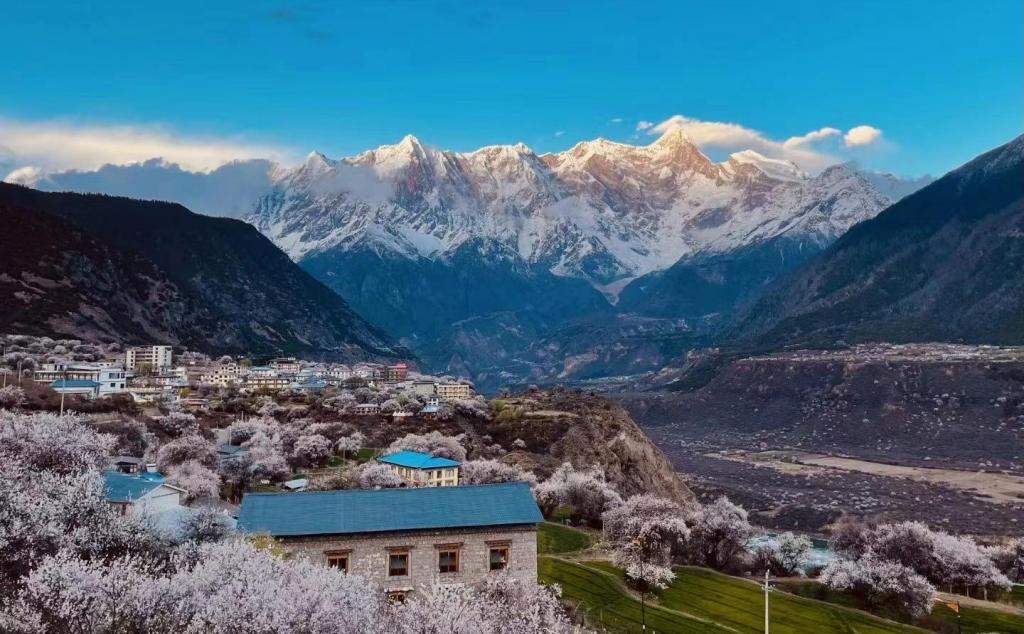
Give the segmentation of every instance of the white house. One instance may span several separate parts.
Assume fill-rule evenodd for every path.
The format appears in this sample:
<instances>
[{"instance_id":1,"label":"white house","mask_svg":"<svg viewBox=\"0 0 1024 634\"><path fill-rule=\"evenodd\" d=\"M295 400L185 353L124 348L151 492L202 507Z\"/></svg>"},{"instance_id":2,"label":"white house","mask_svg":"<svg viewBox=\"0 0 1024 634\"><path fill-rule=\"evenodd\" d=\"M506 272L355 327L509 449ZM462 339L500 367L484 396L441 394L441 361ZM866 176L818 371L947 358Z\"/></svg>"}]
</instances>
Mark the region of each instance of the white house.
<instances>
[{"instance_id":1,"label":"white house","mask_svg":"<svg viewBox=\"0 0 1024 634\"><path fill-rule=\"evenodd\" d=\"M125 393L127 381L125 369L95 364L71 364L57 363L55 364L44 364L42 368L33 372L33 380L49 383L54 390L66 394L78 394L96 397Z\"/></svg>"},{"instance_id":2,"label":"white house","mask_svg":"<svg viewBox=\"0 0 1024 634\"><path fill-rule=\"evenodd\" d=\"M167 483L162 474L151 472L133 473L124 473L114 470L108 470L103 473L105 494L108 502L122 513L146 511L146 512L159 513L181 506L187 494L185 490Z\"/></svg>"}]
</instances>

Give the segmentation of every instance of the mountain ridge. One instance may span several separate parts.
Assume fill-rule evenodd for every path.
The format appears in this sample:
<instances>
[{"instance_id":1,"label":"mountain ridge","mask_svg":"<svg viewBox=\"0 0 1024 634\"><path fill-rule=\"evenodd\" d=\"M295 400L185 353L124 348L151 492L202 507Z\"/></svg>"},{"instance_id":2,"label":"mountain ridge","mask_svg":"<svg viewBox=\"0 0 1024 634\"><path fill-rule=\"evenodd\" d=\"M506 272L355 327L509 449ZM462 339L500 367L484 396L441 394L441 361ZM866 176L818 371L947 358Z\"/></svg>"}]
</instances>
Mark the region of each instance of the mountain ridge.
<instances>
[{"instance_id":1,"label":"mountain ridge","mask_svg":"<svg viewBox=\"0 0 1024 634\"><path fill-rule=\"evenodd\" d=\"M217 353L290 353L322 358L357 359L397 356L405 352L351 310L340 297L302 271L251 226L236 220L198 215L177 204L95 195L45 193L14 185L0 184L0 208L12 227L6 234L3 269L8 290L19 302L4 320L5 327L49 329L56 333L119 340L122 333L129 344L155 339ZM106 292L112 293L113 303L104 302ZM103 273L82 276L83 269Z\"/></svg>"}]
</instances>

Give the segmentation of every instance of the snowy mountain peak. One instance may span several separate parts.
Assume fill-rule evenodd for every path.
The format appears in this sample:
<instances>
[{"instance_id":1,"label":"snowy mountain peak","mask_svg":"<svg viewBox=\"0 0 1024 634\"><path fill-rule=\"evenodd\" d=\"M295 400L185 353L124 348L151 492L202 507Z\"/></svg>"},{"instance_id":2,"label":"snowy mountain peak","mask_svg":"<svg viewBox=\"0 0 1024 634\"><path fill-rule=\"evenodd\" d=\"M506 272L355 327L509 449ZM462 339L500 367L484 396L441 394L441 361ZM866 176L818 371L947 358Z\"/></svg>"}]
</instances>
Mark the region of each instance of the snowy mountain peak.
<instances>
[{"instance_id":1,"label":"snowy mountain peak","mask_svg":"<svg viewBox=\"0 0 1024 634\"><path fill-rule=\"evenodd\" d=\"M729 159L726 163L727 168L735 168L735 164L744 165L752 165L757 168L767 176L783 180L801 180L807 178L807 174L791 161L768 158L753 150L744 150L730 155Z\"/></svg>"},{"instance_id":2,"label":"snowy mountain peak","mask_svg":"<svg viewBox=\"0 0 1024 634\"><path fill-rule=\"evenodd\" d=\"M681 126L672 126L667 129L658 139L653 142L652 146L663 147L696 146L692 139Z\"/></svg>"},{"instance_id":3,"label":"snowy mountain peak","mask_svg":"<svg viewBox=\"0 0 1024 634\"><path fill-rule=\"evenodd\" d=\"M262 199L249 220L296 259L327 250L367 248L404 257L444 258L464 247L483 253L479 244L519 256L522 266L537 266L561 276L583 278L600 289L617 288L634 277L665 268L687 255L723 252L780 236L807 236L817 244L828 243L854 223L874 215L891 202L848 167L833 168L812 179L790 162L768 158L752 151L735 153L725 164L713 163L680 128L670 129L650 145L638 146L601 139L579 143L567 150L538 156L524 144L488 146L465 154L428 147L409 134L399 142L336 161L318 158L316 163L330 166L320 171L301 168L277 180L275 191Z\"/></svg>"},{"instance_id":4,"label":"snowy mountain peak","mask_svg":"<svg viewBox=\"0 0 1024 634\"><path fill-rule=\"evenodd\" d=\"M308 154L303 163L303 167L309 170L313 170L318 172L322 172L328 170L335 165L335 161L330 159L322 153L318 151L313 151Z\"/></svg>"}]
</instances>

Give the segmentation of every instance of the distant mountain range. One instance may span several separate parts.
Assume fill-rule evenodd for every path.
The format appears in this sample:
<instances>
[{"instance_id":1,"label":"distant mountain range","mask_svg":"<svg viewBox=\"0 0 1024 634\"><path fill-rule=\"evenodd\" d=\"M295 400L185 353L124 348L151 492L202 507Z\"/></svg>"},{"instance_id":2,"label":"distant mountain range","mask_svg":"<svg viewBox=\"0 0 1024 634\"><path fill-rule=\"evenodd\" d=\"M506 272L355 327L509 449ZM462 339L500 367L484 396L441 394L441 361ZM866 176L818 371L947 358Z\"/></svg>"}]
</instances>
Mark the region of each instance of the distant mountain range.
<instances>
[{"instance_id":1,"label":"distant mountain range","mask_svg":"<svg viewBox=\"0 0 1024 634\"><path fill-rule=\"evenodd\" d=\"M524 145L493 146L467 153L440 151L408 136L398 143L335 161L315 152L294 169L255 160L230 164L206 174L189 173L162 162L46 175L32 182L39 187L162 197L183 202L205 212L244 217L315 277L340 294L360 314L415 350L433 368L501 381L511 377L576 376L649 367L685 347L711 323L720 324L774 280L822 250L856 223L872 217L900 196L920 185L838 164L812 177L793 164L744 150L719 163L709 159L680 130L672 130L650 145L636 146L602 140L580 143L565 152L538 155ZM630 332L630 350L611 349L607 335ZM644 338L653 333L671 344L652 347Z\"/></svg>"},{"instance_id":2,"label":"distant mountain range","mask_svg":"<svg viewBox=\"0 0 1024 634\"><path fill-rule=\"evenodd\" d=\"M0 331L52 335L130 343L161 342L180 344L213 353L300 354L308 357L350 360L403 356L408 353L354 313L340 297L308 275L251 226L236 220L197 215L177 204L93 195L46 193L14 185L0 185Z\"/></svg>"},{"instance_id":3,"label":"distant mountain range","mask_svg":"<svg viewBox=\"0 0 1024 634\"><path fill-rule=\"evenodd\" d=\"M850 230L831 246L757 301L732 329L731 337L764 347L833 345L838 341L959 341L971 343L1024 344L1024 135L971 161Z\"/></svg>"}]
</instances>

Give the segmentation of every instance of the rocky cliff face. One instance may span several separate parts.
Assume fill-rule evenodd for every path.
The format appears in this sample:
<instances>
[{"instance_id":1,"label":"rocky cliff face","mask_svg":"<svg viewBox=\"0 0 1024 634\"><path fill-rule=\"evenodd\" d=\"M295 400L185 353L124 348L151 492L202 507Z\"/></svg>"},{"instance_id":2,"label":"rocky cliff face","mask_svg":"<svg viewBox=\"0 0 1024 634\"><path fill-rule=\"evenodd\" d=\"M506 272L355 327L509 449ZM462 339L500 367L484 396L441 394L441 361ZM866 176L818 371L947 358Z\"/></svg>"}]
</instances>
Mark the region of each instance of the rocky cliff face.
<instances>
[{"instance_id":1,"label":"rocky cliff face","mask_svg":"<svg viewBox=\"0 0 1024 634\"><path fill-rule=\"evenodd\" d=\"M509 458L545 477L564 462L569 462L578 468L601 467L610 482L626 497L643 493L650 493L683 502L694 499L692 493L666 457L621 407L604 398L574 391L532 392L502 400L504 410L479 427L498 443L508 447L516 439L525 440L526 450L515 453Z\"/></svg>"}]
</instances>

